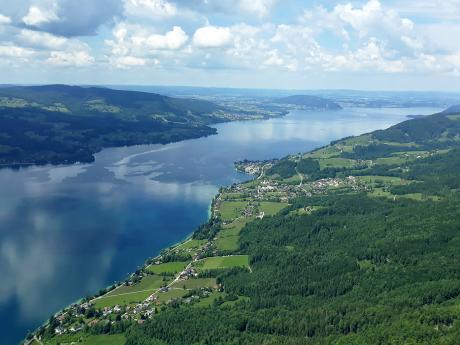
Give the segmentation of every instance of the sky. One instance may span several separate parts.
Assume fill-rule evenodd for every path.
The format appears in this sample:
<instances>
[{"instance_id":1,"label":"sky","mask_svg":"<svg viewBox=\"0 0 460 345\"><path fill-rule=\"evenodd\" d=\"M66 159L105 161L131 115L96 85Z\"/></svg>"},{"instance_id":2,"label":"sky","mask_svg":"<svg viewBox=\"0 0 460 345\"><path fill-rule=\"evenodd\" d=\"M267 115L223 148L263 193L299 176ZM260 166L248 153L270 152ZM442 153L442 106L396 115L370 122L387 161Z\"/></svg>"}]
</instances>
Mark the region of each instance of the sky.
<instances>
[{"instance_id":1,"label":"sky","mask_svg":"<svg viewBox=\"0 0 460 345\"><path fill-rule=\"evenodd\" d=\"M47 0L0 0L0 83L46 84L51 83L85 84L176 85L286 89L336 89L460 91L460 0L369 0L361 1L339 0Z\"/></svg>"}]
</instances>

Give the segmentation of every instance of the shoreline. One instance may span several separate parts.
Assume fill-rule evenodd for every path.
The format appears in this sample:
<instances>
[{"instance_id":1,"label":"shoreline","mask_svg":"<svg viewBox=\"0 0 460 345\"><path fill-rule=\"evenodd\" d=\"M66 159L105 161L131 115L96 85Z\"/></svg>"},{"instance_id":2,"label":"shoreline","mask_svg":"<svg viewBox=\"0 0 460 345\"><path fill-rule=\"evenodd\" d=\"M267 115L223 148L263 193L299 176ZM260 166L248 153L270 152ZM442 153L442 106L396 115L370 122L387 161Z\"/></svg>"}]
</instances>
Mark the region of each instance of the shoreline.
<instances>
[{"instance_id":1,"label":"shoreline","mask_svg":"<svg viewBox=\"0 0 460 345\"><path fill-rule=\"evenodd\" d=\"M196 229L194 229L187 235L183 239L164 248L159 251L167 249L172 249L177 248L181 246L191 240L194 233L195 233ZM219 187L219 191L212 197L211 201L208 206L208 216L206 220L201 224L206 224L212 218L213 212L213 205L216 198L222 193ZM251 176L248 180L237 183L238 184L247 182L252 180L256 178L256 176L247 173L236 168L234 169L241 173ZM65 309L74 304L85 299L84 297L57 311L55 315L59 314L61 312ZM158 252L155 256L149 257L146 260L158 258L160 255ZM65 166L74 165L75 163L71 164L61 164ZM107 285L106 289L114 285L112 284L108 286ZM182 141L191 140L187 139L185 140L180 140ZM116 284L120 283L120 281L117 281ZM141 145L134 145L137 146L143 146ZM315 148L310 151L316 150ZM243 121L249 121L248 119ZM228 122L234 122L233 120ZM196 139L198 138L193 138ZM165 144L160 144L163 145ZM109 290L112 291L114 290Z\"/></svg>"}]
</instances>

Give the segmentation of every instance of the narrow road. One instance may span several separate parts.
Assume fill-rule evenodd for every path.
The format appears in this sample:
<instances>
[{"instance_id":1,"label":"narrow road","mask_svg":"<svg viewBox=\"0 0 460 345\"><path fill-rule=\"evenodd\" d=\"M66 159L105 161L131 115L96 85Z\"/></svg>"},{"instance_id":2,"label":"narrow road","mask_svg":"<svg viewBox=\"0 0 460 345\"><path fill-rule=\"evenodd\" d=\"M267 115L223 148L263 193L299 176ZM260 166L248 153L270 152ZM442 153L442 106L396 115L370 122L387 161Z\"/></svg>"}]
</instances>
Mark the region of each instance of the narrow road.
<instances>
[{"instance_id":1,"label":"narrow road","mask_svg":"<svg viewBox=\"0 0 460 345\"><path fill-rule=\"evenodd\" d=\"M303 182L303 176L298 170L296 166L295 169L295 170L297 174L298 174L300 178L300 182L298 187L300 187L301 189Z\"/></svg>"},{"instance_id":2,"label":"narrow road","mask_svg":"<svg viewBox=\"0 0 460 345\"><path fill-rule=\"evenodd\" d=\"M260 179L264 176L265 170L266 165L264 165L263 164L261 173L257 178L258 181Z\"/></svg>"}]
</instances>

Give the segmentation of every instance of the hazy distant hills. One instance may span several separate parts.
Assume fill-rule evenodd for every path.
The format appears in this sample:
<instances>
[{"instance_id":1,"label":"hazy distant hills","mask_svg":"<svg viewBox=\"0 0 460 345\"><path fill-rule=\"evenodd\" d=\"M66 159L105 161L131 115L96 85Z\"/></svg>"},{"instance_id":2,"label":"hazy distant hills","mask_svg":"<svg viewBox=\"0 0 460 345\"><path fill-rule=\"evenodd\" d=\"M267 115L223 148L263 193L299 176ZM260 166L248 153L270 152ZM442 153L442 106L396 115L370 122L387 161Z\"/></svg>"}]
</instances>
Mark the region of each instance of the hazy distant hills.
<instances>
[{"instance_id":1,"label":"hazy distant hills","mask_svg":"<svg viewBox=\"0 0 460 345\"><path fill-rule=\"evenodd\" d=\"M161 115L167 117L186 117L208 115L220 109L216 104L207 101L194 99L182 99L169 97L153 93L116 90L97 87L85 87L62 85L47 85L43 86L20 86L0 88L0 106L8 105L4 97L10 98L10 107L13 100L15 107L28 107L39 108L78 115L108 115L131 118L141 116Z\"/></svg>"},{"instance_id":2,"label":"hazy distant hills","mask_svg":"<svg viewBox=\"0 0 460 345\"><path fill-rule=\"evenodd\" d=\"M287 104L296 106L301 107L305 109L318 110L339 110L343 108L340 105L328 99L322 97L307 95L292 95L294 96L289 96L281 98L275 99L274 98L273 102L279 104Z\"/></svg>"},{"instance_id":3,"label":"hazy distant hills","mask_svg":"<svg viewBox=\"0 0 460 345\"><path fill-rule=\"evenodd\" d=\"M445 114L459 114L460 112L460 103L459 105L455 105L448 108L441 113Z\"/></svg>"}]
</instances>

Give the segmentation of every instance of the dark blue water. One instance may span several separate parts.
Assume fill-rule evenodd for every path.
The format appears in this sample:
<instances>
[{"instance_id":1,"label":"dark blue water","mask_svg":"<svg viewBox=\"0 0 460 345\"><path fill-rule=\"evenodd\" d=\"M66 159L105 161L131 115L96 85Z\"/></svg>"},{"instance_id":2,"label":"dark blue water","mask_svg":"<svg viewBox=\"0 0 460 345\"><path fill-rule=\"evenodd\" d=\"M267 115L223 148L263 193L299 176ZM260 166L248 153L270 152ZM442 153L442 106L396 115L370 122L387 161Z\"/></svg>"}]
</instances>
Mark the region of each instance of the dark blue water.
<instances>
[{"instance_id":1,"label":"dark blue water","mask_svg":"<svg viewBox=\"0 0 460 345\"><path fill-rule=\"evenodd\" d=\"M0 345L15 344L57 310L124 277L161 249L181 240L207 219L210 202L220 186L244 180L247 176L235 172L232 162L244 159L266 159L308 150L324 145L335 139L387 127L404 120L406 114L430 114L439 109L348 109L338 112L294 112L283 118L266 121L238 122L217 125L219 135L162 146L155 145L107 149L98 154L94 164L51 167L32 167L18 171L6 169L0 170L0 277Z\"/></svg>"}]
</instances>

